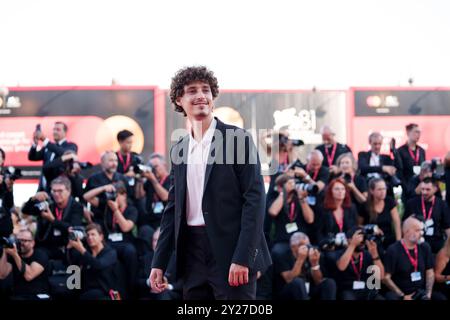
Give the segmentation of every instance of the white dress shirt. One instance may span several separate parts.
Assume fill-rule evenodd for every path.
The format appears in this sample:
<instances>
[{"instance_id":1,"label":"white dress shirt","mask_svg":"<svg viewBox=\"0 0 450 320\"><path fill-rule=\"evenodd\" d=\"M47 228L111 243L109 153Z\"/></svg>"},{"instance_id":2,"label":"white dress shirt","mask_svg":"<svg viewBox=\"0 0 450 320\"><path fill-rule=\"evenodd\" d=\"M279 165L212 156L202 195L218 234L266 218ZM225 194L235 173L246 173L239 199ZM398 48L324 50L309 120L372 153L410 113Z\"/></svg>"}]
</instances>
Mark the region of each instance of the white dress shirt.
<instances>
[{"instance_id":1,"label":"white dress shirt","mask_svg":"<svg viewBox=\"0 0 450 320\"><path fill-rule=\"evenodd\" d=\"M200 142L196 141L191 134L190 136L187 161L187 188L186 199L187 221L187 226L204 226L205 222L203 217L202 206L202 201L204 190L205 173L212 140L216 126L217 121L213 119L208 129L205 133Z\"/></svg>"}]
</instances>

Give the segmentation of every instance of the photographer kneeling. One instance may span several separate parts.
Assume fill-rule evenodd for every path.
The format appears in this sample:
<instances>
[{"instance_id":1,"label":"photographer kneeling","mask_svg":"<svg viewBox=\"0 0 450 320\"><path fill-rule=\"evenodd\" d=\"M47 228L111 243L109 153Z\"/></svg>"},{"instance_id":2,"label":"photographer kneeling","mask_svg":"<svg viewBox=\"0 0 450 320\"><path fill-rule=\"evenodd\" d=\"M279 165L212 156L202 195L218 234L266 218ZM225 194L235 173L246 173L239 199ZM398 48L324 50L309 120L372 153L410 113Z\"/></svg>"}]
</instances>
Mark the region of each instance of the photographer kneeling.
<instances>
[{"instance_id":1,"label":"photographer kneeling","mask_svg":"<svg viewBox=\"0 0 450 320\"><path fill-rule=\"evenodd\" d=\"M339 295L342 300L385 300L378 292L381 286L381 281L384 275L384 267L379 255L376 242L371 238L366 236L363 229L359 227L354 227L347 233L348 243L347 248L336 252L337 259L336 263L338 271L335 277L338 287ZM369 279L373 273L375 284Z\"/></svg>"},{"instance_id":2,"label":"photographer kneeling","mask_svg":"<svg viewBox=\"0 0 450 320\"><path fill-rule=\"evenodd\" d=\"M86 249L79 237L71 238L67 247L69 250L71 263L81 266L81 291L80 300L97 300L99 299L106 300L110 299L111 290L116 289L116 279L113 272L117 262L117 256L116 251L109 246L105 244L103 231L100 225L94 223L87 226L86 231L86 241L88 246Z\"/></svg>"},{"instance_id":3,"label":"photographer kneeling","mask_svg":"<svg viewBox=\"0 0 450 320\"><path fill-rule=\"evenodd\" d=\"M84 196L85 200L91 203L96 208L104 208L103 216L100 220L98 216L94 217L96 221L103 229L109 245L116 250L119 258L126 268L127 288L127 294L133 295L135 286L138 268L138 264L137 251L134 244L135 239L132 233L138 218L138 213L136 208L128 201L127 192L127 187L123 181L119 181L113 184L105 185L88 191Z\"/></svg>"},{"instance_id":4,"label":"photographer kneeling","mask_svg":"<svg viewBox=\"0 0 450 320\"><path fill-rule=\"evenodd\" d=\"M307 235L300 232L295 232L290 239L290 251L283 254L273 254L274 268L275 277L274 280L274 286L275 296L281 299L300 300L307 300L311 298L322 300L335 300L336 294L336 285L333 279L324 277L323 271L324 261L318 249L311 246Z\"/></svg>"},{"instance_id":5,"label":"photographer kneeling","mask_svg":"<svg viewBox=\"0 0 450 320\"><path fill-rule=\"evenodd\" d=\"M13 294L11 298L14 300L31 300L48 299L49 288L47 268L48 264L48 258L45 252L35 248L35 243L32 232L28 228L20 231L17 237L16 244L11 241L4 245L0 259L0 279L3 280L12 272L13 278Z\"/></svg>"},{"instance_id":6,"label":"photographer kneeling","mask_svg":"<svg viewBox=\"0 0 450 320\"><path fill-rule=\"evenodd\" d=\"M58 177L51 182L51 197L45 192L39 192L27 202L25 204L22 210L24 214L32 215L37 217L37 232L36 241L39 248L45 249L50 259L65 261L65 249L68 239L68 231L69 227L82 226L83 206L75 200L71 195L71 184L67 177Z\"/></svg>"}]
</instances>

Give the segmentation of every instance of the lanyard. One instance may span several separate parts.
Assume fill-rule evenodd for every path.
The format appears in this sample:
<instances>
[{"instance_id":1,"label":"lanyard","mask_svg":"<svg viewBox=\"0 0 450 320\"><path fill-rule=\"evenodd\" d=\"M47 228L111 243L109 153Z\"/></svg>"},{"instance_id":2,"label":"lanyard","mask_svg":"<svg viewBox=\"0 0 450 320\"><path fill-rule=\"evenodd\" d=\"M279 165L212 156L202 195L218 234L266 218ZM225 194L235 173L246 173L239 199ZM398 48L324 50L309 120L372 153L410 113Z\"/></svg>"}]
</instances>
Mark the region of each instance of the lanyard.
<instances>
[{"instance_id":1,"label":"lanyard","mask_svg":"<svg viewBox=\"0 0 450 320\"><path fill-rule=\"evenodd\" d=\"M124 172L125 173L127 172L129 167L131 163L131 155L129 152L127 155L126 163L125 163L122 155L121 152L118 152L118 157L120 162L122 163Z\"/></svg>"},{"instance_id":2,"label":"lanyard","mask_svg":"<svg viewBox=\"0 0 450 320\"><path fill-rule=\"evenodd\" d=\"M331 155L330 155L327 147L325 145L325 154L326 152L327 161L330 168L333 164L337 147L337 144L335 143L332 148Z\"/></svg>"},{"instance_id":3,"label":"lanyard","mask_svg":"<svg viewBox=\"0 0 450 320\"><path fill-rule=\"evenodd\" d=\"M55 207L56 219L59 221L63 220L62 219L63 214L64 210L65 209L61 209L61 210L57 207Z\"/></svg>"},{"instance_id":4,"label":"lanyard","mask_svg":"<svg viewBox=\"0 0 450 320\"><path fill-rule=\"evenodd\" d=\"M363 265L363 254L361 251L359 258L359 271L356 267L355 263L352 256L351 260L351 264L354 272L357 277L358 281L361 279L361 273Z\"/></svg>"},{"instance_id":5,"label":"lanyard","mask_svg":"<svg viewBox=\"0 0 450 320\"><path fill-rule=\"evenodd\" d=\"M413 152L408 146L408 150L411 157L414 163L414 165L419 165L419 158L420 156L419 149L417 146L414 154Z\"/></svg>"},{"instance_id":6,"label":"lanyard","mask_svg":"<svg viewBox=\"0 0 450 320\"><path fill-rule=\"evenodd\" d=\"M315 169L312 175L312 180L315 181L316 181L317 178L320 170L320 168L316 170ZM311 172L308 168L308 170L309 172L307 173Z\"/></svg>"},{"instance_id":7,"label":"lanyard","mask_svg":"<svg viewBox=\"0 0 450 320\"><path fill-rule=\"evenodd\" d=\"M338 226L339 230L339 232L342 232L343 231L344 221L344 212L342 218L342 219L343 220L339 221L338 220L333 210L333 217L335 221Z\"/></svg>"},{"instance_id":8,"label":"lanyard","mask_svg":"<svg viewBox=\"0 0 450 320\"><path fill-rule=\"evenodd\" d=\"M422 195L421 199L422 207L423 216L425 220L430 220L432 215L433 210L435 202L435 197L433 198L430 209L428 213L428 217L427 214L425 204L424 198Z\"/></svg>"},{"instance_id":9,"label":"lanyard","mask_svg":"<svg viewBox=\"0 0 450 320\"><path fill-rule=\"evenodd\" d=\"M290 206L289 219L291 223L295 220L296 216L295 207L295 201L292 201Z\"/></svg>"},{"instance_id":10,"label":"lanyard","mask_svg":"<svg viewBox=\"0 0 450 320\"><path fill-rule=\"evenodd\" d=\"M414 268L414 271L417 272L418 268L418 248L417 244L415 245L414 250L414 254L415 258L413 258L409 252L408 248L407 248L402 239L401 243L411 263Z\"/></svg>"}]
</instances>

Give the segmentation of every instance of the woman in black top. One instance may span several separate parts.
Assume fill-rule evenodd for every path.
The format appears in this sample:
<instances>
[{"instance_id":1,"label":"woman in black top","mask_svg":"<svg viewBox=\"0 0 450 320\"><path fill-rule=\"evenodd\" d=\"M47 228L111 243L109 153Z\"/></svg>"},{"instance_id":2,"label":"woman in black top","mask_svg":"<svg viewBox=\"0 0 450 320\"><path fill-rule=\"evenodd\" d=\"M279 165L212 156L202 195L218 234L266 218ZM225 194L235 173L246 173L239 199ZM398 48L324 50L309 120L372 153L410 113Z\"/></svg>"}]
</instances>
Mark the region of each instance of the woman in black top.
<instances>
[{"instance_id":1,"label":"woman in black top","mask_svg":"<svg viewBox=\"0 0 450 320\"><path fill-rule=\"evenodd\" d=\"M308 234L310 230L309 227L314 221L314 214L306 200L307 192L302 190L297 190L294 177L287 174L281 174L276 180L277 187L280 191L278 196L271 205L268 210L270 216L274 219L275 227L275 234L273 242L274 244L273 251L289 251L289 244L290 236L295 232L303 232Z\"/></svg>"},{"instance_id":2,"label":"woman in black top","mask_svg":"<svg viewBox=\"0 0 450 320\"><path fill-rule=\"evenodd\" d=\"M318 218L320 222L318 226L319 230L319 239L323 240L332 236L337 236L341 239L345 239L345 233L357 225L356 219L357 213L356 208L352 204L349 190L345 183L342 179L338 178L331 181L326 189L323 207Z\"/></svg>"},{"instance_id":3,"label":"woman in black top","mask_svg":"<svg viewBox=\"0 0 450 320\"><path fill-rule=\"evenodd\" d=\"M345 181L350 192L351 199L353 203L357 205L359 210L359 205L364 204L367 200L368 193L367 190L367 184L365 178L356 173L358 170L356 161L351 153L346 153L339 156L336 162L338 168L338 172L330 177L332 179L336 178L340 178Z\"/></svg>"},{"instance_id":4,"label":"woman in black top","mask_svg":"<svg viewBox=\"0 0 450 320\"><path fill-rule=\"evenodd\" d=\"M86 229L86 237L88 248L86 249L80 239L75 240L69 240L68 248L74 248L70 252L72 263L77 264L82 267L81 281L82 279L81 290L80 300L84 300L111 299L111 290L115 290L117 286L114 270L117 262L117 255L115 250L105 244L103 232L100 225L96 224L89 224Z\"/></svg>"},{"instance_id":5,"label":"woman in black top","mask_svg":"<svg viewBox=\"0 0 450 320\"><path fill-rule=\"evenodd\" d=\"M382 244L385 250L388 246L396 241L401 239L401 223L395 199L387 196L387 187L385 181L381 178L372 178L369 183L369 194L367 203L359 218L360 224L376 224L381 230L384 236L384 240Z\"/></svg>"}]
</instances>

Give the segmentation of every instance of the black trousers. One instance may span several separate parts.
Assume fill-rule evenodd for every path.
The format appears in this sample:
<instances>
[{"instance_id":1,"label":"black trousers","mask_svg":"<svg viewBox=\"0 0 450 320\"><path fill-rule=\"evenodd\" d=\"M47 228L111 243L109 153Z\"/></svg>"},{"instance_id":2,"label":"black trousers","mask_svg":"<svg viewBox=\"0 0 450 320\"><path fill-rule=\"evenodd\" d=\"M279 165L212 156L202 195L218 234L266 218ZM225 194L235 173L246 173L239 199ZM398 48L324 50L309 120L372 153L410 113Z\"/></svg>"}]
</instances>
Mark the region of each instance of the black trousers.
<instances>
[{"instance_id":1,"label":"black trousers","mask_svg":"<svg viewBox=\"0 0 450 320\"><path fill-rule=\"evenodd\" d=\"M231 287L228 283L228 275L226 278L220 271L214 258L213 254L205 227L192 227L186 226L186 242L184 247L183 272L183 300L254 300L256 297L256 272L249 274L249 283L236 287Z\"/></svg>"}]
</instances>

